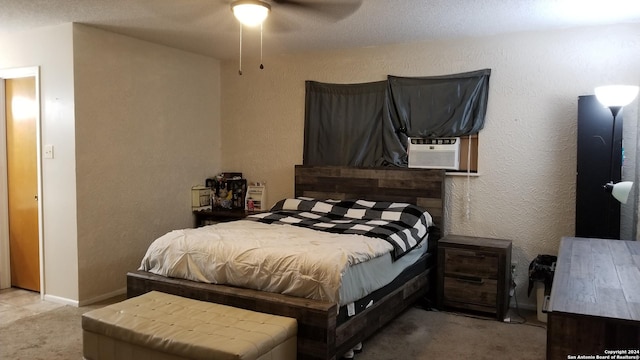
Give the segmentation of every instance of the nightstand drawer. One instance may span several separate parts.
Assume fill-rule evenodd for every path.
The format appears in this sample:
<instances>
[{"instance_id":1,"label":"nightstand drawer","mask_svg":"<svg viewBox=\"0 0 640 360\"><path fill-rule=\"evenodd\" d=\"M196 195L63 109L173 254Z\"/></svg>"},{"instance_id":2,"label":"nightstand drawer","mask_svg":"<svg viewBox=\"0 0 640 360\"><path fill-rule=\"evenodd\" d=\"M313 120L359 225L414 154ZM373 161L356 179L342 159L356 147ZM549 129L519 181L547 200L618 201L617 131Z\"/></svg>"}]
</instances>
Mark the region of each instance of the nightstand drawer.
<instances>
[{"instance_id":1,"label":"nightstand drawer","mask_svg":"<svg viewBox=\"0 0 640 360\"><path fill-rule=\"evenodd\" d=\"M444 277L444 302L446 306L448 301L473 304L488 306L495 308L497 299L497 280L487 279L475 277Z\"/></svg>"},{"instance_id":2,"label":"nightstand drawer","mask_svg":"<svg viewBox=\"0 0 640 360\"><path fill-rule=\"evenodd\" d=\"M445 276L454 275L460 275L491 279L497 279L498 267L498 255L494 253L489 253L470 250L452 249L445 249Z\"/></svg>"}]
</instances>

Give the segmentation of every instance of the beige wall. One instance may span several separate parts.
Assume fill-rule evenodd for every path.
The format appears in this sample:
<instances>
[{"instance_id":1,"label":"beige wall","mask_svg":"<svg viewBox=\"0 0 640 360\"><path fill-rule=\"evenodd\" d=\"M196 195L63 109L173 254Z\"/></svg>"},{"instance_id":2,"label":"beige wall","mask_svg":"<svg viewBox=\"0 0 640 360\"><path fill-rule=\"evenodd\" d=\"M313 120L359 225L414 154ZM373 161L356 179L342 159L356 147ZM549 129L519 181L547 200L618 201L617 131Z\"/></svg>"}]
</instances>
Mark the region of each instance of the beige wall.
<instances>
[{"instance_id":1,"label":"beige wall","mask_svg":"<svg viewBox=\"0 0 640 360\"><path fill-rule=\"evenodd\" d=\"M133 39L81 25L65 25L0 36L0 69L40 65L41 101L41 143L55 146L54 159L42 159L44 271L44 297L50 300L78 305L90 303L125 291L126 272L137 268L147 247L154 238L172 229L190 227L193 223L190 204L190 186L204 183L205 178L220 171L220 65L217 60ZM5 146L3 137L0 146Z\"/></svg>"},{"instance_id":2,"label":"beige wall","mask_svg":"<svg viewBox=\"0 0 640 360\"><path fill-rule=\"evenodd\" d=\"M640 24L533 33L528 33L442 42L395 45L285 56L266 56L264 71L248 65L258 60L244 59L244 76L237 75L237 59L222 64L222 125L223 167L229 171L242 171L250 181L267 181L270 205L281 198L293 195L293 166L302 162L304 109L304 80L340 83L353 83L382 80L388 74L404 76L423 76L447 74L486 68L492 69L486 125L480 136L479 163L481 175L468 180L464 177L449 177L447 183L446 232L511 239L514 243L514 260L517 264L518 301L530 307L536 298L527 299L527 266L537 254L556 254L560 237L574 234L577 100L579 95L593 94L594 86L613 83L640 84L640 40ZM633 133L625 138L625 149L635 148L637 100L624 110L625 125ZM467 185L470 190L467 203Z\"/></svg>"},{"instance_id":3,"label":"beige wall","mask_svg":"<svg viewBox=\"0 0 640 360\"><path fill-rule=\"evenodd\" d=\"M146 42L81 25L74 25L74 64L76 99L76 117L78 242L79 298L81 302L90 302L125 290L126 272L137 269L148 245L157 237L171 230L193 226L189 189L220 171L220 63L214 59Z\"/></svg>"},{"instance_id":4,"label":"beige wall","mask_svg":"<svg viewBox=\"0 0 640 360\"><path fill-rule=\"evenodd\" d=\"M66 302L78 299L78 283L76 215L76 195L75 164L73 61L72 28L71 24L49 27L12 34L0 34L0 69L40 66L41 126L41 143L55 145L55 159L42 159L42 176L43 240L45 245L43 250L45 281L42 290L46 298ZM0 146L6 146L4 136L0 140ZM6 192L6 187L0 190Z\"/></svg>"}]
</instances>

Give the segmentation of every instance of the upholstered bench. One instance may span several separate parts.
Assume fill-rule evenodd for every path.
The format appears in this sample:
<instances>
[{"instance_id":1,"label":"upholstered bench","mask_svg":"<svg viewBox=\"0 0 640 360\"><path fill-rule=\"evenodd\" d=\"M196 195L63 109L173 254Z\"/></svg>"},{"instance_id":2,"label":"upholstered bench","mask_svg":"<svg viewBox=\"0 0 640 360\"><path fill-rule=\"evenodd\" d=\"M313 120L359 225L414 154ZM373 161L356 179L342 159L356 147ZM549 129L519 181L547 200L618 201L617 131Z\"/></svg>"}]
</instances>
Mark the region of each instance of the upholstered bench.
<instances>
[{"instance_id":1,"label":"upholstered bench","mask_svg":"<svg viewBox=\"0 0 640 360\"><path fill-rule=\"evenodd\" d=\"M214 359L281 360L296 359L297 337L297 323L295 319L256 312L218 304L189 299L155 291L86 313L82 317L83 339L83 354L85 359L94 360L116 359L120 360L137 359L171 360L176 359Z\"/></svg>"}]
</instances>

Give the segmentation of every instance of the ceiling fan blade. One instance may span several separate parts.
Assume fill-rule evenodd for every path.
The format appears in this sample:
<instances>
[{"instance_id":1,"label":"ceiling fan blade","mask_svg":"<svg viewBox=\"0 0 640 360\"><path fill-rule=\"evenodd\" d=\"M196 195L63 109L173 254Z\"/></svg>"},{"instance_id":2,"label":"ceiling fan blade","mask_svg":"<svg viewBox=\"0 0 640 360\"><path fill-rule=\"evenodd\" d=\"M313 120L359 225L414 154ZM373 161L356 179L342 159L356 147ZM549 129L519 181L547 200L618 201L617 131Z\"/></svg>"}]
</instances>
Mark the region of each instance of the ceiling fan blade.
<instances>
[{"instance_id":1,"label":"ceiling fan blade","mask_svg":"<svg viewBox=\"0 0 640 360\"><path fill-rule=\"evenodd\" d=\"M147 9L151 12L162 18L177 22L185 22L200 21L211 15L213 13L218 11L217 6L211 2L199 0L187 0L183 1L167 0L147 0L138 2L141 6Z\"/></svg>"},{"instance_id":2,"label":"ceiling fan blade","mask_svg":"<svg viewBox=\"0 0 640 360\"><path fill-rule=\"evenodd\" d=\"M279 33L286 33L294 31L299 29L300 27L299 23L294 22L287 18L282 16L270 16L265 23L265 30L270 32Z\"/></svg>"},{"instance_id":3,"label":"ceiling fan blade","mask_svg":"<svg viewBox=\"0 0 640 360\"><path fill-rule=\"evenodd\" d=\"M293 9L299 9L305 11L312 12L316 15L327 18L330 20L337 21L341 20L355 13L360 7L362 3L362 0L329 1L313 0L272 0L272 2L281 6L286 6Z\"/></svg>"}]
</instances>

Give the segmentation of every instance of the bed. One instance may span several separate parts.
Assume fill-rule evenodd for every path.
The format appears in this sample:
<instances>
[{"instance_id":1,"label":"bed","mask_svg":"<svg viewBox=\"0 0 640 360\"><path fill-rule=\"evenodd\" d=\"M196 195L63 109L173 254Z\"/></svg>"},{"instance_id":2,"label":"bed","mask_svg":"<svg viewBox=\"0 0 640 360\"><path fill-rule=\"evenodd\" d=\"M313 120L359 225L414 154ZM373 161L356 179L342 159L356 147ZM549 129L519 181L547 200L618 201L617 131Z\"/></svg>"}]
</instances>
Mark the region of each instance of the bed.
<instances>
[{"instance_id":1,"label":"bed","mask_svg":"<svg viewBox=\"0 0 640 360\"><path fill-rule=\"evenodd\" d=\"M219 285L163 276L140 270L127 273L127 296L132 297L154 290L191 298L213 302L251 310L296 318L298 322L298 359L336 359L379 329L416 301L430 297L435 292L436 254L434 247L440 234L432 226L429 233L429 240L423 247L423 253L387 285L374 291L363 298L352 301L347 305L329 301L318 300L224 285ZM443 230L444 186L444 171L438 170L387 168L362 168L311 166L295 166L295 196L316 199L364 199L372 201L402 202L416 205L428 211L435 227Z\"/></svg>"}]
</instances>

